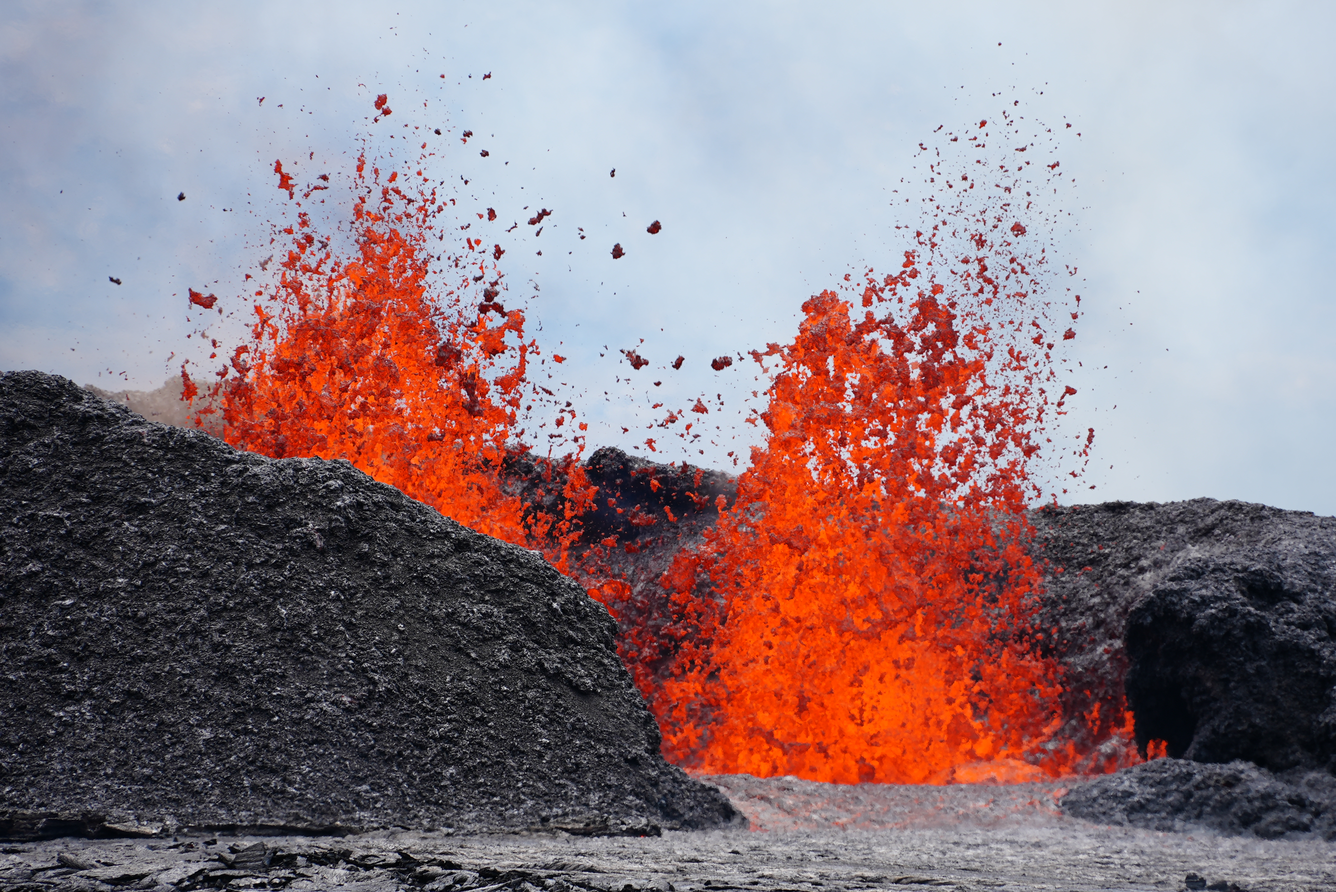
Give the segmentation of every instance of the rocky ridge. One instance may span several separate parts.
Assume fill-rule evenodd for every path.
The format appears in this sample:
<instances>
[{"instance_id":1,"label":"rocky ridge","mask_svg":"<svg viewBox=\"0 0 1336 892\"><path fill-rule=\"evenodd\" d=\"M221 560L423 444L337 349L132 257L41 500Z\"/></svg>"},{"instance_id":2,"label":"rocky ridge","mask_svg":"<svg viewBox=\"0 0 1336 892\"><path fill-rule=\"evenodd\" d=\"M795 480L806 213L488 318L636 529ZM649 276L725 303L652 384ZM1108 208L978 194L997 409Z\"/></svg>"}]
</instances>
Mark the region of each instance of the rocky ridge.
<instances>
[{"instance_id":1,"label":"rocky ridge","mask_svg":"<svg viewBox=\"0 0 1336 892\"><path fill-rule=\"evenodd\" d=\"M1136 737L1143 748L1152 738L1169 741L1169 754L1218 763L1240 758L1279 769L1328 765L1332 754L1329 727L1336 675L1336 519L1235 501L1199 499L1176 503L1126 503L1042 508L1030 514L1037 534L1033 553L1049 565L1041 624L1058 629L1054 652L1067 671L1066 715L1079 718L1096 704L1128 702L1137 716ZM1169 635L1169 617L1177 617L1172 646L1157 636ZM1265 666L1282 649L1288 662ZM1249 585L1262 588L1264 595L1248 600ZM1255 634L1272 643L1244 646ZM1234 744L1223 744L1216 729L1234 737ZM1202 609L1208 601L1221 607L1210 613ZM1274 736L1253 732L1265 724Z\"/></svg>"},{"instance_id":2,"label":"rocky ridge","mask_svg":"<svg viewBox=\"0 0 1336 892\"><path fill-rule=\"evenodd\" d=\"M270 459L236 451L206 434L155 424L57 377L19 371L0 376L0 716L0 836L113 835L195 828L272 828L324 833L390 826L495 830L553 827L589 833L653 833L664 827L712 827L739 820L726 798L662 761L657 727L616 656L608 612L534 554L475 533L340 461Z\"/></svg>"}]
</instances>

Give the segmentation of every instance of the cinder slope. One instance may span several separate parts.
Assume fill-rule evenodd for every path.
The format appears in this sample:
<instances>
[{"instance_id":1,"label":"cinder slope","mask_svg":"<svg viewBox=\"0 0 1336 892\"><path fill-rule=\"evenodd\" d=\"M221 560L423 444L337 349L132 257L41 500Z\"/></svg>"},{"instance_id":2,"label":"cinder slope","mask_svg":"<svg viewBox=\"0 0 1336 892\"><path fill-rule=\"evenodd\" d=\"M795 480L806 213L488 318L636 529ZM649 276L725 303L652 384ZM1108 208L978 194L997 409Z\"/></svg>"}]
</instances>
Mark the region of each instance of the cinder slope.
<instances>
[{"instance_id":1,"label":"cinder slope","mask_svg":"<svg viewBox=\"0 0 1336 892\"><path fill-rule=\"evenodd\" d=\"M158 822L200 827L449 827L472 831L556 824L592 832L717 825L739 819L724 797L662 761L657 728L613 650L614 624L603 608L534 554L473 532L339 461L274 460L239 452L206 434L154 424L61 378L20 371L0 376L0 837L95 831L109 822Z\"/></svg>"}]
</instances>

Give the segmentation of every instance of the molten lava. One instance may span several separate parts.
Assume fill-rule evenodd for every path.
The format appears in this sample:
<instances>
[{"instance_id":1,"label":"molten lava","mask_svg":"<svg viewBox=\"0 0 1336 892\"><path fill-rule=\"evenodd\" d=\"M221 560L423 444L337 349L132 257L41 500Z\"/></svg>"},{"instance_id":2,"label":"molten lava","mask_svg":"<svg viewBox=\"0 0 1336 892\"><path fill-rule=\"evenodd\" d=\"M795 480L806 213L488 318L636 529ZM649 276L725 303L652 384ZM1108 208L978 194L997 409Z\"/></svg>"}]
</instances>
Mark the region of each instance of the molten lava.
<instances>
[{"instance_id":1,"label":"molten lava","mask_svg":"<svg viewBox=\"0 0 1336 892\"><path fill-rule=\"evenodd\" d=\"M342 459L474 529L528 547L540 547L563 569L574 533L570 519L585 503L579 468L568 461L564 467L564 514L527 510L519 494L502 484L502 465L514 457L522 399L534 390L525 373L538 345L525 339L523 310L505 309L499 299L502 275L496 267L502 249L470 237L451 267L461 272L455 287L433 291L427 240L448 205L420 172L412 177L413 193L406 192L395 171L385 179L362 158L356 168L352 217L355 254L338 258L329 239L316 232L309 213L299 210L296 223L281 230L290 240L275 288L254 292L252 342L238 347L212 390L220 399L229 444L275 457L312 456ZM293 190L292 178L276 164L281 190ZM483 283L481 301L474 302L475 283ZM558 425L576 415L558 415Z\"/></svg>"},{"instance_id":2,"label":"molten lava","mask_svg":"<svg viewBox=\"0 0 1336 892\"><path fill-rule=\"evenodd\" d=\"M996 360L997 324L922 274L912 252L899 274L866 281L859 311L831 291L807 300L798 338L754 356L780 359L763 418L770 435L740 478L738 500L697 553L682 556L674 570L679 609L690 624L678 665L656 702L670 757L702 772L794 775L822 781L920 783L944 778L960 765L1011 760L1009 779L1032 779L1038 772L1022 761L1047 740L1058 690L1054 666L1037 656L1029 624L1041 576L1025 549L1026 468L1045 401L1013 381L1032 382L1037 374L1030 355L1013 351ZM987 281L986 264L978 259L962 278ZM984 288L993 301L1012 300L994 280ZM696 596L702 574L714 597Z\"/></svg>"},{"instance_id":3,"label":"molten lava","mask_svg":"<svg viewBox=\"0 0 1336 892\"><path fill-rule=\"evenodd\" d=\"M1076 389L1057 383L1054 330L1066 328L1062 341L1076 337L1045 295L1045 246L1027 237L1033 228L1029 162L999 165L982 184L995 190L980 200L969 159L953 168L938 154L928 170L955 191L952 201L935 194L927 200L932 223L894 276L868 276L854 302L828 290L806 301L797 339L752 354L758 364L777 359L762 418L769 436L738 480L738 500L696 551L680 554L663 582L672 594L672 621L649 636L632 627L625 643L633 671L659 719L670 759L699 772L786 775L836 782L1022 781L1077 771L1109 771L1135 760L1127 712L1096 708L1084 719L1089 736L1104 744L1095 755L1056 739L1062 678L1035 621L1043 574L1028 553L1027 503L1043 494L1031 475L1051 418ZM1093 430L1074 452L1087 457Z\"/></svg>"},{"instance_id":4,"label":"molten lava","mask_svg":"<svg viewBox=\"0 0 1336 892\"><path fill-rule=\"evenodd\" d=\"M762 420L768 436L738 480L738 498L699 548L680 553L661 583L671 596L669 618L635 623L626 585L605 557L618 541L572 551L593 492L575 459L533 460L522 443L525 414L541 392L526 377L540 346L525 337L523 310L502 306L501 246L470 237L445 271L458 279L444 288L433 278L428 240L450 207L420 170L403 180L360 162L354 178L353 251L341 257L299 204L275 285L254 293L250 343L238 347L216 383L229 443L270 455L342 458L470 527L544 552L561 568L577 573L623 622L622 654L663 729L665 755L693 771L855 782L1025 781L1075 770L1109 770L1131 761L1127 715L1091 716L1111 748L1097 760L1054 738L1062 680L1034 620L1043 574L1029 556L1025 508L1043 492L1033 477L1049 423L1074 390L1058 382L1053 345L1073 338L1078 311L1052 306L1041 281L1047 264L1024 160L997 170L951 169L939 157L928 167L955 199L926 198L929 220L897 272L809 298L796 339L752 354L770 381ZM525 461L549 498L525 498L515 468ZM294 177L275 164L280 187L297 202ZM555 425L575 424L576 410L556 407ZM622 350L635 369L645 362L634 350ZM982 148L980 132L964 143Z\"/></svg>"}]
</instances>

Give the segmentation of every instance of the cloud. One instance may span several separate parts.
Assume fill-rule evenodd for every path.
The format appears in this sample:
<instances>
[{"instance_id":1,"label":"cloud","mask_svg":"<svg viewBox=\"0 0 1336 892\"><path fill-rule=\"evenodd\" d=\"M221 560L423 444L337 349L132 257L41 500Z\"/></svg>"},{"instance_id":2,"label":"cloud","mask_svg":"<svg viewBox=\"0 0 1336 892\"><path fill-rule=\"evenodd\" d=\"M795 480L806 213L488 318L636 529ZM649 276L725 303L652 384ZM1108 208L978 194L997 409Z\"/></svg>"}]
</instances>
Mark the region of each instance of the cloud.
<instances>
[{"instance_id":1,"label":"cloud","mask_svg":"<svg viewBox=\"0 0 1336 892\"><path fill-rule=\"evenodd\" d=\"M470 8L411 2L389 10L310 3L186 7L174 4L28 3L10 7L0 28L0 131L7 162L0 171L0 366L36 365L86 380L124 370L128 385L152 388L194 347L185 289L204 288L240 305L248 272L268 253L269 222L285 203L270 174L275 157L303 177L347 163L368 130L381 150L410 122L444 127L439 178L502 214L500 230L534 207L553 208L541 239L513 240L506 256L511 290L528 294L545 342L562 344L564 380L589 392L593 442L638 443L620 430L650 398L616 351L633 345L659 366L688 355L652 398L722 393L731 409L755 386L743 363L715 374L707 360L792 336L800 302L848 272L894 260L901 178L914 178L914 147L941 123L953 128L1019 99L1021 112L1061 129L1063 166L1077 180L1072 232L1057 247L1080 270L1086 315L1076 340L1083 362L1066 434L1096 426L1100 466L1090 498L1242 497L1336 514L1336 479L1322 447L1336 435L1330 358L1336 351L1327 266L1336 180L1326 159L1336 122L1330 101L1336 69L1321 41L1333 13L1309 6L1220 5L1207 17L1187 6L1023 4L672 5L509 3ZM387 91L396 114L372 126L371 98ZM694 458L724 464L728 444Z\"/></svg>"}]
</instances>

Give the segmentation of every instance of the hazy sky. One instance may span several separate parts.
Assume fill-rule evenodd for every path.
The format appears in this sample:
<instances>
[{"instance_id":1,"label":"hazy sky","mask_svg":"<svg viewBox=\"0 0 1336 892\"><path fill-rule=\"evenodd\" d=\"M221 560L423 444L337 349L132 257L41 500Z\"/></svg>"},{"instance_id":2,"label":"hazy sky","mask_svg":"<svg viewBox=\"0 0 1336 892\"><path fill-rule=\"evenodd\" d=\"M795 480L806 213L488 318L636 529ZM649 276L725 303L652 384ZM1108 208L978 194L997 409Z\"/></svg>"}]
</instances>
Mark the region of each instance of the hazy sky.
<instances>
[{"instance_id":1,"label":"hazy sky","mask_svg":"<svg viewBox=\"0 0 1336 892\"><path fill-rule=\"evenodd\" d=\"M192 352L186 288L202 288L239 302L243 276L268 255L269 224L287 200L274 187L274 159L305 176L346 165L367 132L381 151L393 126L432 122L444 132L434 174L513 221L526 204L553 209L540 240L514 233L505 264L512 293L532 294L531 327L570 358L561 371L590 394L591 442L637 448L646 434L619 430L646 401L722 393L730 412L753 384L744 364L715 374L708 359L792 338L803 299L870 264L886 269L903 249L892 226L913 221L892 192L914 177L918 142L1008 109L1062 129L1061 165L1074 179L1072 230L1058 234L1060 261L1079 267L1085 314L1070 355L1081 362L1068 426L1098 431L1084 500L1234 498L1336 515L1336 299L1328 272L1336 243L1336 101L1336 7L1326 3L467 3L107 3L9 0L0 22L0 368L39 368L103 386L155 388ZM664 387L620 389L620 347L639 347ZM743 442L722 439L692 460L719 465ZM387 92L396 116L372 126L372 98ZM680 372L656 372L680 352L689 359Z\"/></svg>"}]
</instances>

